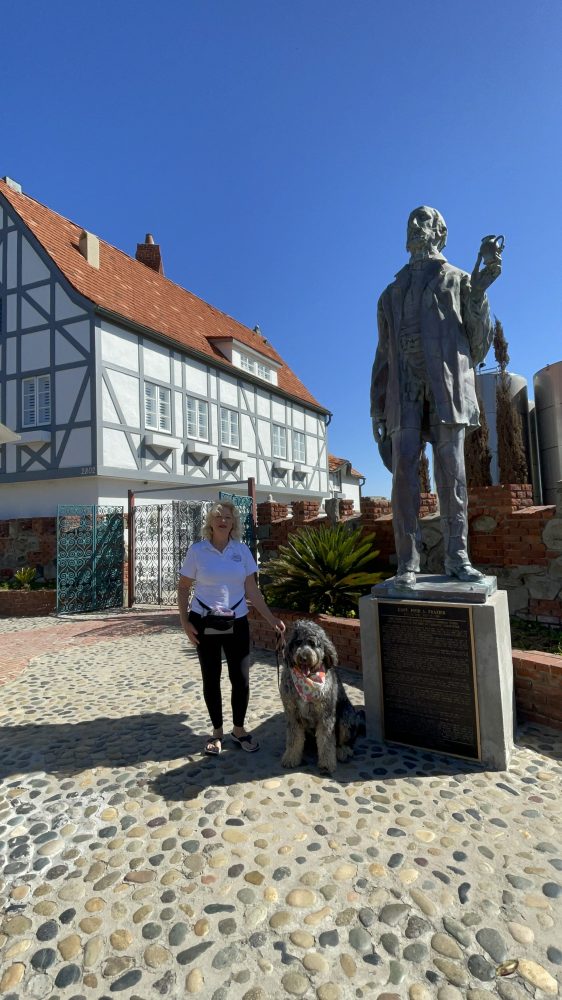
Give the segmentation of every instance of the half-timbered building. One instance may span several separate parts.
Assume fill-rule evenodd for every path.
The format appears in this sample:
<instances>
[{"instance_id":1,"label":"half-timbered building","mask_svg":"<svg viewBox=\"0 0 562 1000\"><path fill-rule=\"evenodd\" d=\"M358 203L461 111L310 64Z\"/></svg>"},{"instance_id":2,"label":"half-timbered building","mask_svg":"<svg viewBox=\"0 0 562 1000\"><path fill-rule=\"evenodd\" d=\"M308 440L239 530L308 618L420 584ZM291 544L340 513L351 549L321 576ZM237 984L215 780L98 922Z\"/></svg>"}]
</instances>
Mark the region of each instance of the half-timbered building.
<instances>
[{"instance_id":1,"label":"half-timbered building","mask_svg":"<svg viewBox=\"0 0 562 1000\"><path fill-rule=\"evenodd\" d=\"M326 431L329 415L258 330L248 328L163 276L160 249L148 235L133 258L23 193L19 185L6 177L0 184L0 422L19 437L0 444L0 518L53 515L58 504L125 504L128 489L160 490L167 486L198 486L189 497L217 495L218 483L255 479L258 501L271 494L283 500L325 496L329 493Z\"/></svg>"}]
</instances>

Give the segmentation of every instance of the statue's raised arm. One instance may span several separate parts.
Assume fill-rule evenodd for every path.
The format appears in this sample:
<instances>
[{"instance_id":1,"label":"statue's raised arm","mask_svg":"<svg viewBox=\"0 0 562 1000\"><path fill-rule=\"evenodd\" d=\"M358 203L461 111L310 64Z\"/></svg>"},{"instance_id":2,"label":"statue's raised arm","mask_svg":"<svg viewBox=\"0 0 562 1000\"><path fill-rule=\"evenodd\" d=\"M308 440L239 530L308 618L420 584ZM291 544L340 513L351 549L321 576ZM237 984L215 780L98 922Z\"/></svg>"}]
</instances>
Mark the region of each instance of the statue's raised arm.
<instances>
[{"instance_id":1,"label":"statue's raised arm","mask_svg":"<svg viewBox=\"0 0 562 1000\"><path fill-rule=\"evenodd\" d=\"M504 236L489 235L483 238L481 244L477 259L471 275L471 286L474 293L483 295L487 289L501 274L502 266L502 259L501 255L505 246Z\"/></svg>"}]
</instances>

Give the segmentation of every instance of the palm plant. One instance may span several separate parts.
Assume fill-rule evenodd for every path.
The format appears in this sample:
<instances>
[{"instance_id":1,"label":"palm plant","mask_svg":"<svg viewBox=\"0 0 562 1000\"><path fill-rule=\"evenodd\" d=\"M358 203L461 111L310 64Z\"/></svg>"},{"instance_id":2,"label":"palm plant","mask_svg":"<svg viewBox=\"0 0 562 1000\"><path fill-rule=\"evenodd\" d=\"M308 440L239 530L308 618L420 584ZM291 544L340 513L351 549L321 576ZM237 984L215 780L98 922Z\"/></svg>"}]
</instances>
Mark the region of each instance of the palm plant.
<instances>
[{"instance_id":1,"label":"palm plant","mask_svg":"<svg viewBox=\"0 0 562 1000\"><path fill-rule=\"evenodd\" d=\"M14 580L17 581L17 587L27 590L31 590L31 585L35 579L36 575L36 570L34 567L26 566L17 570L14 574Z\"/></svg>"},{"instance_id":2,"label":"palm plant","mask_svg":"<svg viewBox=\"0 0 562 1000\"><path fill-rule=\"evenodd\" d=\"M305 613L325 613L343 616L356 610L358 599L370 590L371 586L383 579L384 574L374 571L375 561L379 553L375 548L375 534L350 529L343 522L335 525L323 525L318 528L304 527L294 533L286 545L280 546L279 556L267 563L267 574L271 581L264 588L269 601L279 606Z\"/></svg>"}]
</instances>

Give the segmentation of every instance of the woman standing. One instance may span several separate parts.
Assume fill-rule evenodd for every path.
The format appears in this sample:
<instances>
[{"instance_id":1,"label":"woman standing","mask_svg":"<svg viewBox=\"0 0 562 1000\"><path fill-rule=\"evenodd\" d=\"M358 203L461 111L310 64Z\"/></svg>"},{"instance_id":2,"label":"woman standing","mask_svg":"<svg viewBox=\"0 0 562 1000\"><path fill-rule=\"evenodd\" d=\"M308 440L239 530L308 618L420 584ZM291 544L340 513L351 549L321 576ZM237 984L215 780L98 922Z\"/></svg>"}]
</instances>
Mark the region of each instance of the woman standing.
<instances>
[{"instance_id":1,"label":"woman standing","mask_svg":"<svg viewBox=\"0 0 562 1000\"><path fill-rule=\"evenodd\" d=\"M256 752L260 744L243 728L249 697L250 639L246 598L271 627L283 632L286 626L270 612L255 580L257 565L248 547L240 541L240 517L235 505L225 500L212 504L207 514L203 531L203 540L190 546L181 567L178 588L178 607L182 626L189 640L196 645L203 681L203 693L213 728L212 734L206 742L203 753L217 756L222 750L223 728L222 700L220 684L223 652L226 658L232 690L231 699L233 722L232 739L247 752ZM190 607L189 592L194 588Z\"/></svg>"}]
</instances>

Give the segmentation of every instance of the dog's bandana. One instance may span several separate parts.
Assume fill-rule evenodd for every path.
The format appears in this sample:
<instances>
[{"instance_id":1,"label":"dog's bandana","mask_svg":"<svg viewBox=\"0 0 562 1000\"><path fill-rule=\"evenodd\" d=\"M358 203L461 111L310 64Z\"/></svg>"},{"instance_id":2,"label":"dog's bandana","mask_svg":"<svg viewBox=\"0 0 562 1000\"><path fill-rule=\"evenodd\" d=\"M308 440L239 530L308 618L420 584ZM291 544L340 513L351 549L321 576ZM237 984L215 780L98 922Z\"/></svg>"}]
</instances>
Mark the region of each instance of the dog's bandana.
<instances>
[{"instance_id":1,"label":"dog's bandana","mask_svg":"<svg viewBox=\"0 0 562 1000\"><path fill-rule=\"evenodd\" d=\"M296 667L291 667L291 671L292 679L298 694L303 701L311 701L322 696L326 677L326 671L322 667L314 673L310 674L306 674Z\"/></svg>"}]
</instances>

